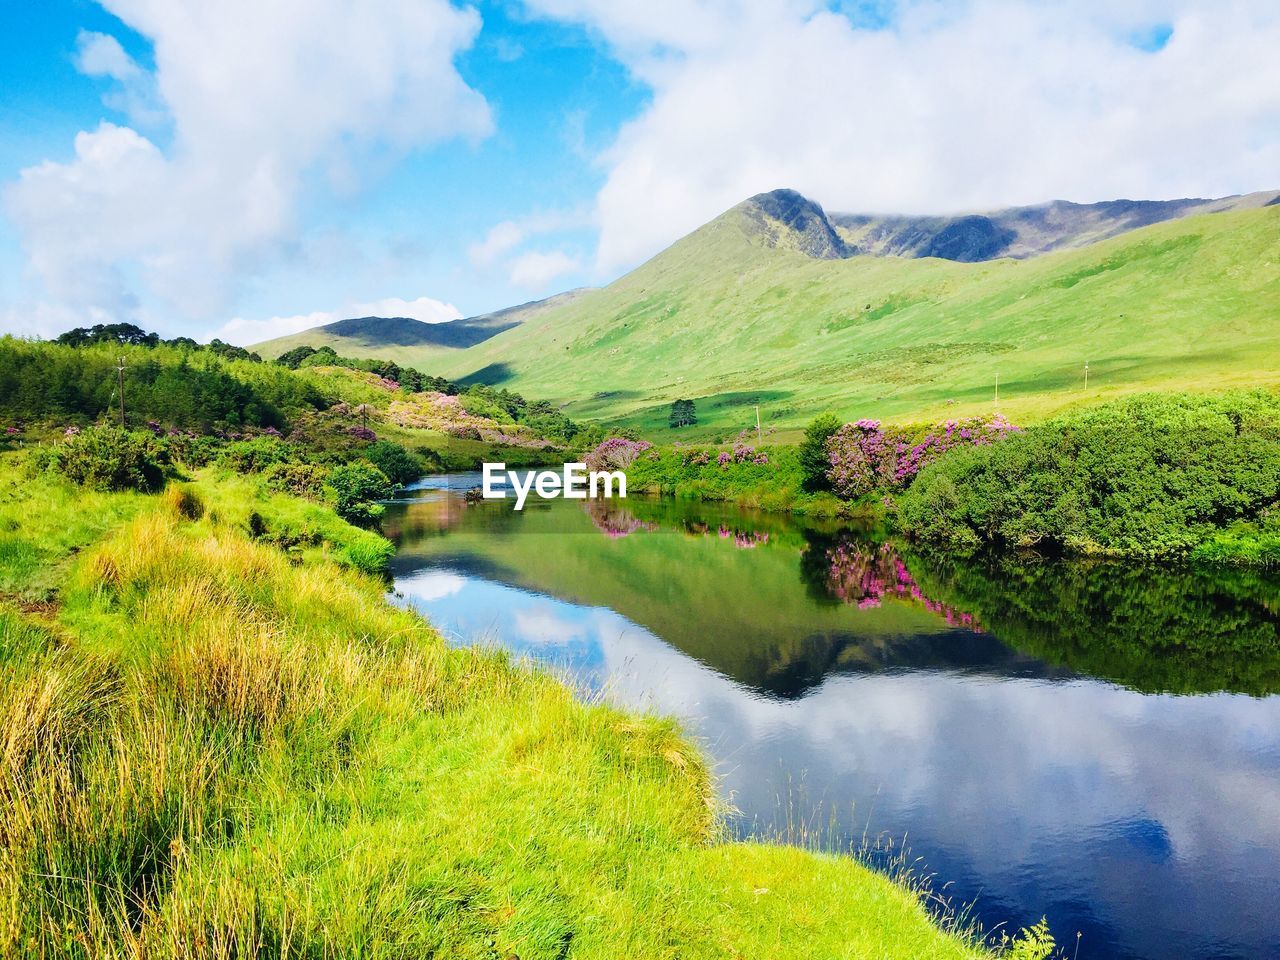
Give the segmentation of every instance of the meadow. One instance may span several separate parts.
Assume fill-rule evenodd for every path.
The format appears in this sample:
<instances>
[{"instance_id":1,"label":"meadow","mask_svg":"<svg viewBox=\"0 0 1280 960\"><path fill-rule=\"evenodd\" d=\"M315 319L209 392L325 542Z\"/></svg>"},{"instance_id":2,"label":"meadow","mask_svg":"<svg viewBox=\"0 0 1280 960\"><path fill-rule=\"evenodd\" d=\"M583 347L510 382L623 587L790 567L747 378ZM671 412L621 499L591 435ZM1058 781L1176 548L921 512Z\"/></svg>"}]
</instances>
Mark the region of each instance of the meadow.
<instances>
[{"instance_id":1,"label":"meadow","mask_svg":"<svg viewBox=\"0 0 1280 960\"><path fill-rule=\"evenodd\" d=\"M764 244L741 208L730 210L624 277L435 364L440 373L502 385L563 404L568 416L630 425L650 440L722 440L754 425L757 404L764 427L791 441L810 418L827 410L848 421L866 417L902 424L1000 412L1021 424L1141 391L1183 389L1210 391L1280 383L1280 371L1265 358L1280 356L1280 206L1200 216L1139 229L1086 247L1019 260L974 263L865 256L826 261ZM695 400L699 424L673 430L666 425L671 402L682 397Z\"/></svg>"}]
</instances>

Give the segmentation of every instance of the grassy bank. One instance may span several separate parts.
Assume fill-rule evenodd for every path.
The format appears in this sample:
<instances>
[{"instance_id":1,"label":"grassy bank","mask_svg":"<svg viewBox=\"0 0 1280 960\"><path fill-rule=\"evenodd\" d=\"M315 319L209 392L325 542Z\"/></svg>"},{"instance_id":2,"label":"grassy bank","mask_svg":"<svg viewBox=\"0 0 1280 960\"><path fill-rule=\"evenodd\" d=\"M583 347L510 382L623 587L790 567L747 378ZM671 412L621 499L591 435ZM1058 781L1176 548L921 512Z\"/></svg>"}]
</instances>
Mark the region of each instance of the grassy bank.
<instances>
[{"instance_id":1,"label":"grassy bank","mask_svg":"<svg viewBox=\"0 0 1280 960\"><path fill-rule=\"evenodd\" d=\"M934 925L912 892L848 859L769 845L723 842L706 766L671 721L580 702L562 683L493 652L448 648L423 620L386 602L381 582L359 571L373 538L310 505L208 471L157 496L83 493L47 475L14 483L10 456L0 499L0 557L6 593L0 620L0 952L5 957L761 957L977 957L983 952ZM301 537L289 553L274 544Z\"/></svg>"},{"instance_id":2,"label":"grassy bank","mask_svg":"<svg viewBox=\"0 0 1280 960\"><path fill-rule=\"evenodd\" d=\"M1265 567L1280 566L1280 394L1253 389L1208 395L1181 393L1141 394L1020 428L993 417L900 427L869 420L839 426L834 418L816 418L799 447L771 444L757 449L747 438L730 445L650 447L625 466L631 489L694 499L729 502L770 511L885 519L907 538L927 546L970 553L981 548L1036 549L1044 553L1157 559L1188 558L1202 564Z\"/></svg>"},{"instance_id":3,"label":"grassy bank","mask_svg":"<svg viewBox=\"0 0 1280 960\"><path fill-rule=\"evenodd\" d=\"M716 448L699 446L657 447L639 457L626 469L629 492L660 494L684 499L733 503L744 507L822 517L831 517L848 511L848 506L827 492L814 492L805 488L804 475L796 448L777 444L757 447L740 444ZM726 462L717 462L723 452L729 454Z\"/></svg>"}]
</instances>

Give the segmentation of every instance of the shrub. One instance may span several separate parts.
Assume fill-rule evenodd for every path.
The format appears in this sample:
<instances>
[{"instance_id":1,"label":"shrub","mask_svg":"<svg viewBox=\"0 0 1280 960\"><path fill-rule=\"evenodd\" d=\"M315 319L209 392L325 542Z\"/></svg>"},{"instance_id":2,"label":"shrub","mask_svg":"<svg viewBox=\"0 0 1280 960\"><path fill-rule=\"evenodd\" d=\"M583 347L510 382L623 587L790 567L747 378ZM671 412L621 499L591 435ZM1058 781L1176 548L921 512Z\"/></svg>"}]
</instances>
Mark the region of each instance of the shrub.
<instances>
[{"instance_id":1,"label":"shrub","mask_svg":"<svg viewBox=\"0 0 1280 960\"><path fill-rule=\"evenodd\" d=\"M1181 395L1141 395L1030 428L997 444L951 453L925 469L899 501L899 521L909 535L925 542L973 547L984 543L1046 546L1078 552L1149 556L1183 554L1217 531L1236 522L1253 520L1280 498L1280 398L1259 391L1210 398Z\"/></svg>"},{"instance_id":2,"label":"shrub","mask_svg":"<svg viewBox=\"0 0 1280 960\"><path fill-rule=\"evenodd\" d=\"M222 443L217 437L173 430L160 439L161 446L172 461L191 468L200 468L212 463L219 453Z\"/></svg>"},{"instance_id":3,"label":"shrub","mask_svg":"<svg viewBox=\"0 0 1280 960\"><path fill-rule=\"evenodd\" d=\"M630 439L619 437L613 437L604 441L586 455L585 462L590 470L624 469L632 464L640 454L650 449L653 445L647 441Z\"/></svg>"},{"instance_id":4,"label":"shrub","mask_svg":"<svg viewBox=\"0 0 1280 960\"><path fill-rule=\"evenodd\" d=\"M72 481L97 490L136 490L151 493L164 485L165 454L150 434L128 432L115 426L100 426L69 434L64 442L52 448L47 456L46 464Z\"/></svg>"},{"instance_id":5,"label":"shrub","mask_svg":"<svg viewBox=\"0 0 1280 960\"><path fill-rule=\"evenodd\" d=\"M827 475L831 465L826 452L826 444L829 438L839 430L841 425L838 417L833 414L823 414L811 421L806 428L798 453L803 472L805 489L811 491L830 489L831 485Z\"/></svg>"},{"instance_id":6,"label":"shrub","mask_svg":"<svg viewBox=\"0 0 1280 960\"><path fill-rule=\"evenodd\" d=\"M842 426L823 444L830 464L827 477L832 489L845 498L857 498L877 489L898 489L910 484L921 469L956 447L987 445L1018 429L998 414L992 417L947 421L940 425L912 430L898 427L883 428L879 421L866 419Z\"/></svg>"},{"instance_id":7,"label":"shrub","mask_svg":"<svg viewBox=\"0 0 1280 960\"><path fill-rule=\"evenodd\" d=\"M381 440L373 443L362 452L362 456L384 473L394 485L403 486L413 482L420 478L424 472L421 460L402 446L388 440Z\"/></svg>"},{"instance_id":8,"label":"shrub","mask_svg":"<svg viewBox=\"0 0 1280 960\"><path fill-rule=\"evenodd\" d=\"M260 473L270 466L288 461L290 457L290 449L282 440L269 436L261 436L228 444L219 458L220 462L240 473Z\"/></svg>"},{"instance_id":9,"label":"shrub","mask_svg":"<svg viewBox=\"0 0 1280 960\"><path fill-rule=\"evenodd\" d=\"M272 465L262 472L263 480L270 489L313 500L319 500L323 498L325 484L329 478L329 471L315 464L294 462L281 462Z\"/></svg>"},{"instance_id":10,"label":"shrub","mask_svg":"<svg viewBox=\"0 0 1280 960\"><path fill-rule=\"evenodd\" d=\"M377 520L384 510L377 501L387 499L393 492L393 486L384 473L371 463L363 460L358 460L332 470L329 476L329 484L335 492L335 510L345 519L356 524L367 524Z\"/></svg>"}]
</instances>

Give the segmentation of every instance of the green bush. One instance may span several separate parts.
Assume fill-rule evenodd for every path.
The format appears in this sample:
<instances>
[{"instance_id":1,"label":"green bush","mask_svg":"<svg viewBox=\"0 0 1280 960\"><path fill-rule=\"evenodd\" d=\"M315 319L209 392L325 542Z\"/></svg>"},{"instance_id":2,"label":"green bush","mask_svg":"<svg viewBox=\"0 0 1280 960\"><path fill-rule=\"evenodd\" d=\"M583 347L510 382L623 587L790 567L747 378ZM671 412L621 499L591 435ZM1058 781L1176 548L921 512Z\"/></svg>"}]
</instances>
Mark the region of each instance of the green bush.
<instances>
[{"instance_id":1,"label":"green bush","mask_svg":"<svg viewBox=\"0 0 1280 960\"><path fill-rule=\"evenodd\" d=\"M418 457L399 444L386 440L379 440L372 443L362 451L362 456L380 470L395 486L403 486L418 480L424 474L424 465Z\"/></svg>"},{"instance_id":2,"label":"green bush","mask_svg":"<svg viewBox=\"0 0 1280 960\"><path fill-rule=\"evenodd\" d=\"M184 433L177 433L159 438L160 443L170 460L190 468L199 468L209 465L217 456L224 442L213 436Z\"/></svg>"},{"instance_id":3,"label":"green bush","mask_svg":"<svg viewBox=\"0 0 1280 960\"><path fill-rule=\"evenodd\" d=\"M833 414L823 414L811 421L805 430L804 437L799 447L798 456L803 474L804 488L810 492L831 489L828 475L831 465L826 449L826 443L842 426L841 420Z\"/></svg>"},{"instance_id":4,"label":"green bush","mask_svg":"<svg viewBox=\"0 0 1280 960\"><path fill-rule=\"evenodd\" d=\"M45 456L44 464L76 483L93 489L107 491L131 490L154 492L164 485L166 455L150 433L128 432L115 426L100 426L73 433L62 443L51 448Z\"/></svg>"},{"instance_id":5,"label":"green bush","mask_svg":"<svg viewBox=\"0 0 1280 960\"><path fill-rule=\"evenodd\" d=\"M221 463L241 473L259 473L271 466L289 461L291 457L291 451L287 444L278 438L267 436L261 436L233 442L226 446L219 458Z\"/></svg>"},{"instance_id":6,"label":"green bush","mask_svg":"<svg viewBox=\"0 0 1280 960\"><path fill-rule=\"evenodd\" d=\"M1183 554L1234 522L1253 520L1280 498L1280 397L1260 391L1211 397L1183 395L1141 395L1034 426L993 445L952 451L923 470L899 501L899 522L905 533L920 541L952 547L971 548L984 544L1045 547L1073 552L1156 557Z\"/></svg>"},{"instance_id":7,"label":"green bush","mask_svg":"<svg viewBox=\"0 0 1280 960\"><path fill-rule=\"evenodd\" d=\"M389 498L393 492L393 486L384 473L368 461L359 460L336 468L329 474L329 485L334 490L336 512L351 523L368 524L377 520L383 514L383 507L378 501Z\"/></svg>"},{"instance_id":8,"label":"green bush","mask_svg":"<svg viewBox=\"0 0 1280 960\"><path fill-rule=\"evenodd\" d=\"M310 463L292 462L279 462L267 467L262 474L264 482L270 489L313 500L323 499L325 485L329 478L329 471L322 467Z\"/></svg>"}]
</instances>

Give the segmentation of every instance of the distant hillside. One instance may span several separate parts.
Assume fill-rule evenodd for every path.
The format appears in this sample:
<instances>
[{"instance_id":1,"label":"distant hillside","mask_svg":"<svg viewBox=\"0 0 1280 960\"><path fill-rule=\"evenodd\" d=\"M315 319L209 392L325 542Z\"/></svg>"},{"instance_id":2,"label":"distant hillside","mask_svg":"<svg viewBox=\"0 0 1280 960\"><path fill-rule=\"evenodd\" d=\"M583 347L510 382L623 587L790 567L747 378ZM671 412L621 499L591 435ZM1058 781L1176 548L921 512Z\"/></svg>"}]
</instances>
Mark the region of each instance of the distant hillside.
<instances>
[{"instance_id":1,"label":"distant hillside","mask_svg":"<svg viewBox=\"0 0 1280 960\"><path fill-rule=\"evenodd\" d=\"M1280 202L1280 192L1274 191L1216 199L1185 199L1165 201L1120 200L1086 204L1061 201L994 212L942 217L874 216L834 213L828 219L844 244L845 256L862 255L921 257L936 257L964 262L975 262L1003 257L1026 258L1057 250L1076 248L1159 222L1202 214L1257 208Z\"/></svg>"},{"instance_id":2,"label":"distant hillside","mask_svg":"<svg viewBox=\"0 0 1280 960\"><path fill-rule=\"evenodd\" d=\"M564 403L573 418L614 418L665 431L666 409L676 397L697 400L700 424L685 437L754 424L753 405L758 402L766 422L793 429L821 410L902 420L990 411L998 375L1001 409L1019 418L1037 417L1063 407L1142 388L1209 388L1280 381L1280 205L1264 206L1267 194L1222 201L1175 201L1170 204L1049 205L992 216L985 252L958 238L969 227L962 221L887 218L857 226L791 191L773 192L739 204L618 281L539 314L489 340L443 359L438 373L505 385ZM965 262L997 248L1029 258ZM912 257L856 255L863 248L911 253ZM1132 230L1124 225L1169 216L1181 218ZM1225 208L1227 212L1183 217L1189 211ZM954 260L923 257L924 252L947 252ZM1127 232L1080 246L1117 230ZM1081 375L1090 363L1088 391Z\"/></svg>"},{"instance_id":3,"label":"distant hillside","mask_svg":"<svg viewBox=\"0 0 1280 960\"><path fill-rule=\"evenodd\" d=\"M932 257L962 262L977 262L1005 257L1023 259L1058 250L1077 248L1152 224L1201 214L1258 208L1280 202L1280 190L1214 199L1185 199L1165 201L1120 200L1086 204L1057 201L1035 206L949 216L883 216L825 212L819 204L793 190L780 189L750 197L737 208L766 246L794 250L819 259L838 259L860 256Z\"/></svg>"},{"instance_id":4,"label":"distant hillside","mask_svg":"<svg viewBox=\"0 0 1280 960\"><path fill-rule=\"evenodd\" d=\"M502 332L513 328L544 311L569 304L584 293L586 289L579 289L491 313L444 323L429 323L406 317L369 317L345 319L256 345L253 349L265 358L272 359L298 346L307 345L317 348L328 345L343 357L388 359L432 373L436 360L480 343Z\"/></svg>"}]
</instances>

